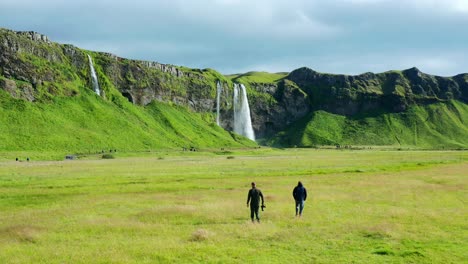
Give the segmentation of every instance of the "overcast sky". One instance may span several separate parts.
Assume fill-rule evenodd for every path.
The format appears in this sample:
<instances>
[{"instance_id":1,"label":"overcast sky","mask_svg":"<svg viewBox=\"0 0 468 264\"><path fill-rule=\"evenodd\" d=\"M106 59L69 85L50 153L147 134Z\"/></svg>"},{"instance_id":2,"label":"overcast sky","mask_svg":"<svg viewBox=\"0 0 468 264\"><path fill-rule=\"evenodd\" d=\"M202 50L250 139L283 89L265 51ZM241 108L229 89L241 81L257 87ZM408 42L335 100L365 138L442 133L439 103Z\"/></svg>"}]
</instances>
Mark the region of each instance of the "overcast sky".
<instances>
[{"instance_id":1,"label":"overcast sky","mask_svg":"<svg viewBox=\"0 0 468 264\"><path fill-rule=\"evenodd\" d=\"M0 27L16 30L32 30L48 35L51 40L63 43L69 43L85 49L110 52L122 57L154 61L197 68L213 68L225 74L245 72L254 70L271 72L290 71L299 67L306 66L321 72L355 74L371 71L380 72L395 69L405 69L415 66L424 72L445 76L468 72L468 0L263 0L80 0L0 0Z\"/></svg>"}]
</instances>

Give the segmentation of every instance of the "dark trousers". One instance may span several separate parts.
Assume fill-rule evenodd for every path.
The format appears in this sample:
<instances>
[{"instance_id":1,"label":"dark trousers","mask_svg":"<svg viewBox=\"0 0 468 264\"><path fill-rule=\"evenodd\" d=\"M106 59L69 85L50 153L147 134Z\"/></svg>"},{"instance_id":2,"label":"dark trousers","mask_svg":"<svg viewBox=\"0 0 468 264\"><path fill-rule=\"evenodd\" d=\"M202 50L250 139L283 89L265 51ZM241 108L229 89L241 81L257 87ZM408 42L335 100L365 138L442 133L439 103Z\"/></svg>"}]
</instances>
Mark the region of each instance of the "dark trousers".
<instances>
[{"instance_id":1,"label":"dark trousers","mask_svg":"<svg viewBox=\"0 0 468 264\"><path fill-rule=\"evenodd\" d=\"M302 200L298 201L297 199L295 202L296 210L296 214L297 216L299 212L299 215L302 215L302 212L304 208L304 201Z\"/></svg>"},{"instance_id":2,"label":"dark trousers","mask_svg":"<svg viewBox=\"0 0 468 264\"><path fill-rule=\"evenodd\" d=\"M254 221L254 213L258 222L260 220L259 217L259 208L258 204L257 206L254 205L253 207L251 204L250 208L251 214L251 220Z\"/></svg>"}]
</instances>

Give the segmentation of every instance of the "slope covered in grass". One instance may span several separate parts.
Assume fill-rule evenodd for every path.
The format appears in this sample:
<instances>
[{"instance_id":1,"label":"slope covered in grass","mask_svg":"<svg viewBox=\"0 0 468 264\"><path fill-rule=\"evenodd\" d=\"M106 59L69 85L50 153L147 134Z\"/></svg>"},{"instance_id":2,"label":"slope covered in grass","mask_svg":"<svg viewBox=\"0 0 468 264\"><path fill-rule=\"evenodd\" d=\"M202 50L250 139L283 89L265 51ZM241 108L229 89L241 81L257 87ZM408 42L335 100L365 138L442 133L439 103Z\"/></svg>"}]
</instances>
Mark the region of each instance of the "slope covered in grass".
<instances>
[{"instance_id":1,"label":"slope covered in grass","mask_svg":"<svg viewBox=\"0 0 468 264\"><path fill-rule=\"evenodd\" d=\"M80 152L91 152L110 149L131 150L143 150L159 148L182 147L238 146L253 145L256 143L236 137L240 142L236 142L231 134L202 118L201 114L194 113L182 107L177 107L155 102L146 107L136 106L122 99L114 102L104 100L90 91L83 91L80 95L72 97L55 97L52 102L38 102L32 103L24 100L11 98L5 91L0 90L0 124L0 149L7 151L26 150L56 150Z\"/></svg>"},{"instance_id":2,"label":"slope covered in grass","mask_svg":"<svg viewBox=\"0 0 468 264\"><path fill-rule=\"evenodd\" d=\"M468 144L468 105L455 101L450 101L445 103L440 103L423 106L413 106L407 111L400 113L384 113L373 116L365 116L347 117L322 111L315 111L296 123L289 129L280 133L270 141L270 145L294 145L304 147L319 145L383 145L429 147L441 148L445 147L458 148L466 148Z\"/></svg>"}]
</instances>

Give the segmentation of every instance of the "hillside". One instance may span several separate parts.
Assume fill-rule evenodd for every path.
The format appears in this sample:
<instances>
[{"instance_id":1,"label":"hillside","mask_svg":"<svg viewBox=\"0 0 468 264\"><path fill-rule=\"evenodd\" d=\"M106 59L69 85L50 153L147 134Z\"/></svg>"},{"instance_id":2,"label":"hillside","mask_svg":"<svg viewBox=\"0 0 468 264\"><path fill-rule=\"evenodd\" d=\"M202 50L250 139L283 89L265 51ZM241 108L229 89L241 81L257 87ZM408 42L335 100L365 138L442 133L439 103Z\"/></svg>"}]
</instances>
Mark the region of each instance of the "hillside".
<instances>
[{"instance_id":1,"label":"hillside","mask_svg":"<svg viewBox=\"0 0 468 264\"><path fill-rule=\"evenodd\" d=\"M212 69L193 69L161 63L126 59L108 53L88 51L71 45L54 43L45 36L34 32L17 32L0 28L0 150L60 150L81 152L112 148L135 150L192 146L198 147L253 146L257 144L227 131L233 130L233 83L243 83L247 90L253 129L259 142L282 147L328 145L384 145L432 148L468 148L467 118L468 88L468 74L461 74L451 77L434 76L420 72L417 68L379 73L365 73L357 76L321 73L308 68L301 68L288 73L251 72L225 76ZM100 87L100 95L94 94L88 56L92 59ZM220 106L220 127L216 126L217 82L221 83Z\"/></svg>"},{"instance_id":2,"label":"hillside","mask_svg":"<svg viewBox=\"0 0 468 264\"><path fill-rule=\"evenodd\" d=\"M158 102L154 102L144 108L135 106L123 100L120 105L110 102L104 102L92 92L86 92L74 97L57 97L52 102L42 103L33 103L18 99L11 99L4 91L0 90L0 123L5 125L0 126L0 149L9 151L18 150L61 150L85 153L111 149L128 150L147 150L160 148L191 147L224 147L255 146L255 143L240 137L235 137L211 122L207 122L200 114L194 113L182 107Z\"/></svg>"},{"instance_id":3,"label":"hillside","mask_svg":"<svg viewBox=\"0 0 468 264\"><path fill-rule=\"evenodd\" d=\"M293 125L285 131L278 134L268 143L275 146L292 146L307 147L321 145L335 145L344 147L348 145L362 145L366 146L379 145L402 147L402 146L428 148L466 148L468 144L468 105L455 101L421 106L415 105L410 107L407 111L398 113L387 113L371 116L348 117L327 112L322 110L314 111Z\"/></svg>"},{"instance_id":4,"label":"hillside","mask_svg":"<svg viewBox=\"0 0 468 264\"><path fill-rule=\"evenodd\" d=\"M132 104L102 72L101 68L96 67L103 94L101 98L92 91L88 65L86 58L87 54L96 55L98 61L107 55L98 55L67 45L61 45L51 42L44 36L33 33L18 34L7 30L0 30L2 40L0 62L0 150L10 151L27 150L56 150L85 153L111 149L128 150L145 150L161 148L199 147L231 147L256 146L256 143L230 133L217 126L213 121L213 116L192 111L187 106L175 104L171 101L151 101L145 105Z\"/></svg>"}]
</instances>

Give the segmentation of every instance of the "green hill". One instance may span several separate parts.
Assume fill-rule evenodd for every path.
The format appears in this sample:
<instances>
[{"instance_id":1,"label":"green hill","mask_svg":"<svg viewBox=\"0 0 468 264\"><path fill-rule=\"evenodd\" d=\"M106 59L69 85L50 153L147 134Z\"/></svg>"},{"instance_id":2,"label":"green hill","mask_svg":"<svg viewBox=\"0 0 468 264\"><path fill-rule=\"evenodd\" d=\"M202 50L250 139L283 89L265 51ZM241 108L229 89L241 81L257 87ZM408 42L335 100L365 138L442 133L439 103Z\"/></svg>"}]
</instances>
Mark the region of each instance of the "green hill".
<instances>
[{"instance_id":1,"label":"green hill","mask_svg":"<svg viewBox=\"0 0 468 264\"><path fill-rule=\"evenodd\" d=\"M254 142L232 135L212 122L206 120L202 114L192 112L183 107L158 102L154 102L145 107L132 105L123 98L119 103L105 101L90 91L83 91L79 96L69 97L56 97L50 102L38 102L34 103L19 99L14 99L0 88L0 149L8 151L29 150L58 150L82 153L113 149L126 150L146 150L160 148L191 147L256 146Z\"/></svg>"},{"instance_id":2,"label":"green hill","mask_svg":"<svg viewBox=\"0 0 468 264\"><path fill-rule=\"evenodd\" d=\"M466 148L468 144L468 105L455 101L422 106L414 105L404 112L398 113L384 113L371 116L358 116L348 117L319 110L311 113L271 139L268 143L275 146L294 146L307 147L321 145L375 145L408 146L424 148Z\"/></svg>"}]
</instances>

